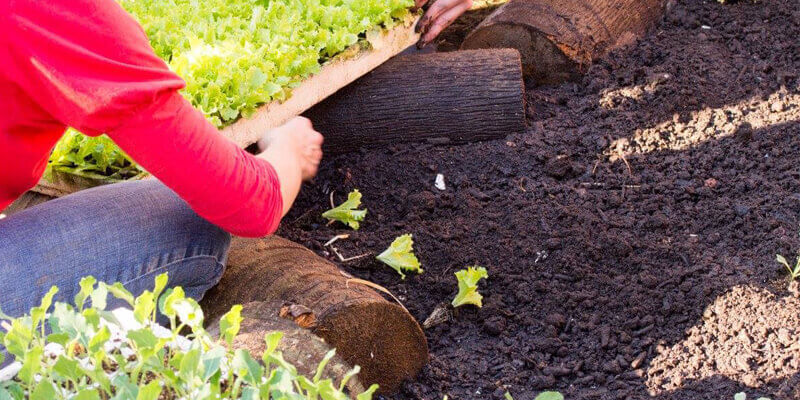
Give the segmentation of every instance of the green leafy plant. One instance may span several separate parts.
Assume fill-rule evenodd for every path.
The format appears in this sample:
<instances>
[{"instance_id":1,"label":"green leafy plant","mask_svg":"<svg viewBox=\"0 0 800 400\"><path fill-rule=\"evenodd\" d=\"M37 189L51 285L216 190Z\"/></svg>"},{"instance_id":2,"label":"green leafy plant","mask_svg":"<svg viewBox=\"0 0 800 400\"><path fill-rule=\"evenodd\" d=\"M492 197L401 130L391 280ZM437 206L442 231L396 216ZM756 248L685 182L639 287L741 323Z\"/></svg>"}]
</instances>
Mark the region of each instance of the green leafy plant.
<instances>
[{"instance_id":1,"label":"green leafy plant","mask_svg":"<svg viewBox=\"0 0 800 400\"><path fill-rule=\"evenodd\" d=\"M144 29L156 54L166 62L170 68L187 82L182 94L217 127L225 127L242 116L250 115L258 106L277 100L281 101L289 97L292 89L320 69L321 65L337 55L348 54L345 50L368 46L371 33L405 22L414 0L272 0L176 0L164 1L142 0L117 0L121 5L137 19ZM92 153L73 164L57 163L58 169L69 172L101 169L102 158L117 150L108 145L101 154ZM72 141L68 149L91 145Z\"/></svg>"},{"instance_id":2,"label":"green leafy plant","mask_svg":"<svg viewBox=\"0 0 800 400\"><path fill-rule=\"evenodd\" d=\"M788 270L791 280L793 281L799 277L800 277L800 256L797 257L794 267L790 265L785 257L779 254L776 257L776 261L782 265Z\"/></svg>"},{"instance_id":3,"label":"green leafy plant","mask_svg":"<svg viewBox=\"0 0 800 400\"><path fill-rule=\"evenodd\" d=\"M322 217L330 220L331 221L337 221L349 226L354 230L358 230L360 227L360 221L363 221L367 213L367 209L361 210L356 209L360 206L362 195L357 189L349 193L348 198L344 203L334 208L323 213Z\"/></svg>"},{"instance_id":4,"label":"green leafy plant","mask_svg":"<svg viewBox=\"0 0 800 400\"><path fill-rule=\"evenodd\" d=\"M453 307L458 307L467 304L471 304L482 308L482 300L483 296L477 291L479 279L488 279L488 273L486 268L478 266L472 266L465 269L463 269L455 273L458 283L458 293L451 303Z\"/></svg>"},{"instance_id":5,"label":"green leafy plant","mask_svg":"<svg viewBox=\"0 0 800 400\"><path fill-rule=\"evenodd\" d=\"M73 129L69 129L55 147L50 157L49 165L52 170L68 173L87 178L117 181L129 179L142 174L143 170L134 163L111 139L104 135L93 137L83 135Z\"/></svg>"},{"instance_id":6,"label":"green leafy plant","mask_svg":"<svg viewBox=\"0 0 800 400\"><path fill-rule=\"evenodd\" d=\"M396 238L387 249L376 257L380 261L394 269L399 273L402 279L406 278L404 271L414 272L418 274L424 272L419 261L413 251L413 239L411 234L406 234Z\"/></svg>"},{"instance_id":7,"label":"green leafy plant","mask_svg":"<svg viewBox=\"0 0 800 400\"><path fill-rule=\"evenodd\" d=\"M545 391L536 396L535 400L564 400L564 396L559 392L555 391Z\"/></svg>"},{"instance_id":8,"label":"green leafy plant","mask_svg":"<svg viewBox=\"0 0 800 400\"><path fill-rule=\"evenodd\" d=\"M0 314L7 332L0 334L0 341L16 361L0 373L11 378L0 381L0 400L49 400L53 399L86 400L112 399L117 400L221 399L342 400L350 398L344 389L347 381L358 373L358 366L337 386L329 379L322 379L324 369L335 353L330 351L320 364L314 377L300 376L295 367L284 360L277 348L282 335L278 332L265 334L266 349L259 361L246 350L230 348L241 323L241 306L234 306L219 322L220 340L215 340L203 329L204 315L196 301L187 297L181 288L167 289L167 277L165 273L156 277L154 289L135 297L120 284L99 283L92 277L83 278L73 304L52 301L58 289L53 287L30 313L17 319ZM127 303L131 309L106 310L108 294ZM170 327L164 328L155 323L157 311L169 319ZM378 387L374 385L358 396L357 400L369 400Z\"/></svg>"}]
</instances>

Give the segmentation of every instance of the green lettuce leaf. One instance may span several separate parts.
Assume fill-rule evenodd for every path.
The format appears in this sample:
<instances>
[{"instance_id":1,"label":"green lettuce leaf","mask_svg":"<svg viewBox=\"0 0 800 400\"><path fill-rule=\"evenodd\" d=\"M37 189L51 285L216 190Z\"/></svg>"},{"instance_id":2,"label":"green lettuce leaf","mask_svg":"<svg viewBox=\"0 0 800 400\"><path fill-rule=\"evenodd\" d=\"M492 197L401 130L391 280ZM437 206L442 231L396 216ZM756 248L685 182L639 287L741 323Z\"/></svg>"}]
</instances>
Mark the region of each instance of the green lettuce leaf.
<instances>
[{"instance_id":1,"label":"green lettuce leaf","mask_svg":"<svg viewBox=\"0 0 800 400\"><path fill-rule=\"evenodd\" d=\"M467 304L472 304L482 308L482 300L483 296L477 291L477 286L480 279L488 279L488 273L485 267L473 266L455 273L458 283L458 292L452 303L453 307L458 307Z\"/></svg>"},{"instance_id":2,"label":"green lettuce leaf","mask_svg":"<svg viewBox=\"0 0 800 400\"><path fill-rule=\"evenodd\" d=\"M349 193L347 201L336 207L323 213L321 216L332 221L337 221L347 225L357 231L360 227L359 222L364 220L367 213L367 209L361 210L357 210L361 203L361 194L357 189Z\"/></svg>"},{"instance_id":3,"label":"green lettuce leaf","mask_svg":"<svg viewBox=\"0 0 800 400\"><path fill-rule=\"evenodd\" d=\"M395 239L390 246L390 247L376 257L380 261L386 264L397 271L400 275L402 280L406 278L404 271L416 272L418 274L423 272L421 264L413 252L413 240L411 234L405 234Z\"/></svg>"}]
</instances>

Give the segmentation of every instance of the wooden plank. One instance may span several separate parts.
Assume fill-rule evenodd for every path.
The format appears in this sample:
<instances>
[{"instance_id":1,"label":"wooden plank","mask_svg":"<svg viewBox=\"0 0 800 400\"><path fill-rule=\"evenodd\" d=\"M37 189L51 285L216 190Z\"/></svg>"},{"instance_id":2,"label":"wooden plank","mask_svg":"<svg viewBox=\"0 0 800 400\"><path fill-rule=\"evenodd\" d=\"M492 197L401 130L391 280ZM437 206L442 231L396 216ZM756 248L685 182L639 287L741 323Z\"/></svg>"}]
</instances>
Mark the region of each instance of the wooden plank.
<instances>
[{"instance_id":1,"label":"wooden plank","mask_svg":"<svg viewBox=\"0 0 800 400\"><path fill-rule=\"evenodd\" d=\"M366 34L372 48L346 52L321 67L320 72L303 81L299 87L293 89L291 96L283 102L273 102L261 107L249 118L243 118L222 130L222 134L232 140L239 146L243 148L256 142L267 129L278 127L290 119L300 114L396 55L417 42L420 36L413 31L417 20L416 15L409 15L404 22L389 30L376 30ZM62 173L55 176L44 175L33 191L51 196L60 197L87 188L113 182L75 177Z\"/></svg>"}]
</instances>

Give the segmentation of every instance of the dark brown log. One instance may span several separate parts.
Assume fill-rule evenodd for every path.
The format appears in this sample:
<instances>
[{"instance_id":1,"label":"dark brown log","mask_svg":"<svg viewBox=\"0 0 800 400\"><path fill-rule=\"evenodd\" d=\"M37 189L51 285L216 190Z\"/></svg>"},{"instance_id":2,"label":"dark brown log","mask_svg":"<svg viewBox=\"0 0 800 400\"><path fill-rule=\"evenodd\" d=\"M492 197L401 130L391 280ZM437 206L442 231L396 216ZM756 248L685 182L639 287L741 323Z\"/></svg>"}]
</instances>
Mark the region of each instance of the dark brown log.
<instances>
[{"instance_id":1,"label":"dark brown log","mask_svg":"<svg viewBox=\"0 0 800 400\"><path fill-rule=\"evenodd\" d=\"M358 365L363 369L359 377L363 385L380 384L380 393L391 393L397 390L403 380L414 377L429 358L426 339L418 323L402 306L388 301L371 288L360 283L331 263L298 244L276 237L264 239L234 239L230 252L227 269L220 283L207 293L201 304L210 320L214 320L229 310L231 306L255 301L286 304L283 314L306 326L337 350L338 354L350 365Z\"/></svg>"},{"instance_id":2,"label":"dark brown log","mask_svg":"<svg viewBox=\"0 0 800 400\"><path fill-rule=\"evenodd\" d=\"M538 84L551 84L575 79L585 72L593 61L603 56L613 49L632 43L646 32L663 14L670 0L511 0L494 12L468 35L462 44L462 49L497 48L515 48L521 53L524 73Z\"/></svg>"},{"instance_id":3,"label":"dark brown log","mask_svg":"<svg viewBox=\"0 0 800 400\"><path fill-rule=\"evenodd\" d=\"M519 54L511 49L406 55L394 58L304 113L325 137L324 150L328 153L338 153L356 150L360 147L373 147L400 142L425 141L436 143L461 143L499 138L524 131L524 91Z\"/></svg>"},{"instance_id":4,"label":"dark brown log","mask_svg":"<svg viewBox=\"0 0 800 400\"><path fill-rule=\"evenodd\" d=\"M317 367L331 348L325 341L291 320L280 315L283 307L281 303L253 302L244 305L242 311L243 319L239 333L232 344L235 349L246 349L259 360L265 349L265 335L270 332L278 331L284 333L278 346L277 350L281 352L284 359L296 367L300 374L310 378L315 375ZM331 378L337 386L346 374L353 368L338 354L330 360L324 370L323 378ZM346 386L351 395L356 395L365 391L364 387L357 376L350 379ZM218 319L209 324L208 332L214 336L218 335Z\"/></svg>"}]
</instances>

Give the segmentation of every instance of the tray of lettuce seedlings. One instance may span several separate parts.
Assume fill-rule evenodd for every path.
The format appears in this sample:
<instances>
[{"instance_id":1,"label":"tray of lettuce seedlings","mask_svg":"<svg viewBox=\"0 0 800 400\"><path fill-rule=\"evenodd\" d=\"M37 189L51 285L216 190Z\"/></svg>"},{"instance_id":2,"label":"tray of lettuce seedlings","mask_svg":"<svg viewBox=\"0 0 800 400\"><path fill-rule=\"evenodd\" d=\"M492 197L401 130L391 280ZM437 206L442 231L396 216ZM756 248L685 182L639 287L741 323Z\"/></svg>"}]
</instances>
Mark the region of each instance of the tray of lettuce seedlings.
<instances>
[{"instance_id":1,"label":"tray of lettuce seedlings","mask_svg":"<svg viewBox=\"0 0 800 400\"><path fill-rule=\"evenodd\" d=\"M165 273L156 278L154 289L135 297L120 284L109 285L88 277L81 281L80 290L71 304L53 301L58 289L53 287L43 298L40 305L22 317L13 318L0 313L0 341L13 361L0 370L0 400L50 400L59 399L92 400L108 399L127 400L215 399L346 400L354 396L358 400L369 400L377 389L376 384L362 393L347 393L345 388L349 379L355 379L357 367L337 383L323 377L326 364L333 356L333 350L323 359L313 377L302 376L277 350L282 335L278 332L265 334L266 351L257 358L245 350L232 348L242 320L240 306L235 306L219 320L219 339L212 338L204 329L203 313L196 301L187 297L180 287L167 289L167 277ZM109 296L117 302L126 303L126 307L107 309ZM166 320L167 328L157 324L157 315Z\"/></svg>"},{"instance_id":2,"label":"tray of lettuce seedlings","mask_svg":"<svg viewBox=\"0 0 800 400\"><path fill-rule=\"evenodd\" d=\"M187 83L181 93L227 136L242 147L254 143L265 128L278 126L309 108L414 43L419 36L412 30L417 15L411 12L414 0L180 0L162 1L140 0L117 0L142 25L156 54ZM139 167L107 137L89 138L71 128L56 146L50 158L47 172L35 190L49 195L58 196L96 185L146 177L147 173Z\"/></svg>"}]
</instances>

